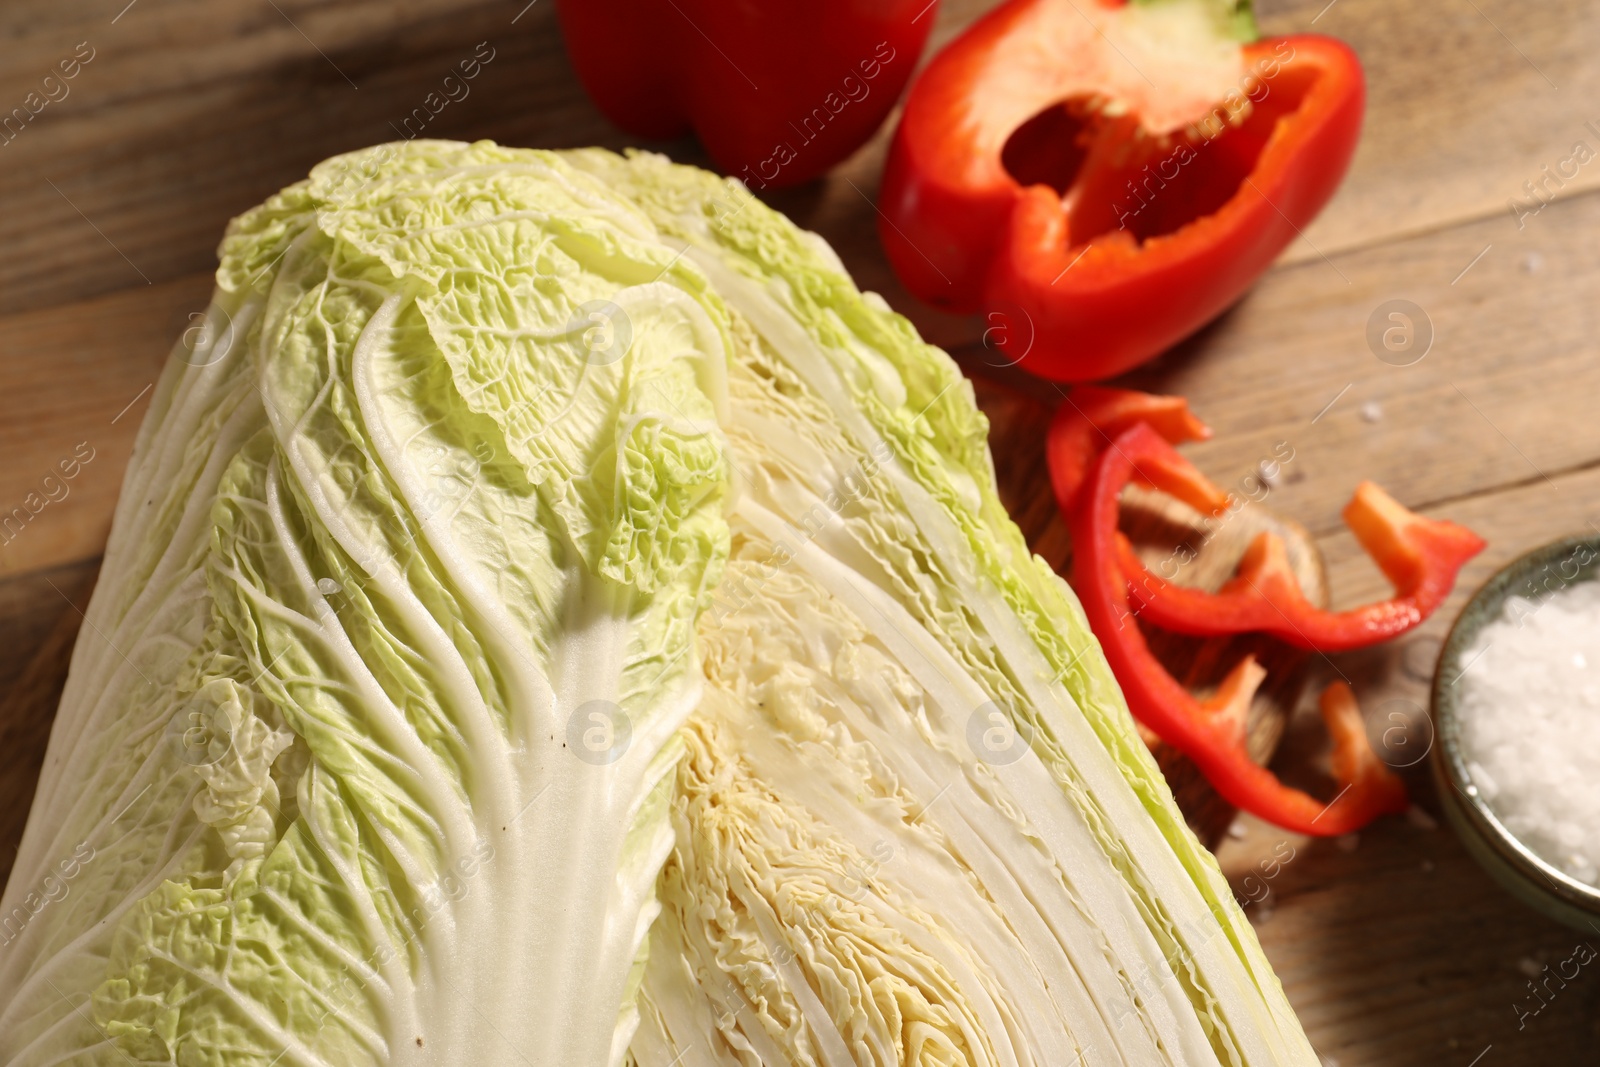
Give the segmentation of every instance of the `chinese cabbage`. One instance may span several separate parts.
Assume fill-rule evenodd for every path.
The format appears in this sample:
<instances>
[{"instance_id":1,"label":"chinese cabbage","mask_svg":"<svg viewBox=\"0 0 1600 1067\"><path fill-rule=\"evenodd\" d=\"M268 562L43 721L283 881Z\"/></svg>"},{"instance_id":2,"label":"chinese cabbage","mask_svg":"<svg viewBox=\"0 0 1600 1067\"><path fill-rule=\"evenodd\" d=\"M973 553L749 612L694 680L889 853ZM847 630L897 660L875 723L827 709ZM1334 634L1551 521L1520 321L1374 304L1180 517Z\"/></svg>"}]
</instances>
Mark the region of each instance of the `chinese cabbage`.
<instances>
[{"instance_id":1,"label":"chinese cabbage","mask_svg":"<svg viewBox=\"0 0 1600 1067\"><path fill-rule=\"evenodd\" d=\"M178 346L141 430L16 867L0 908L0 1064L360 1065L1031 1064L1315 1064L1316 1060L1225 881L1182 821L1068 589L1026 546L996 497L983 417L955 365L873 295L859 292L830 250L728 181L651 156L412 141L335 158L230 226L208 318Z\"/></svg>"}]
</instances>

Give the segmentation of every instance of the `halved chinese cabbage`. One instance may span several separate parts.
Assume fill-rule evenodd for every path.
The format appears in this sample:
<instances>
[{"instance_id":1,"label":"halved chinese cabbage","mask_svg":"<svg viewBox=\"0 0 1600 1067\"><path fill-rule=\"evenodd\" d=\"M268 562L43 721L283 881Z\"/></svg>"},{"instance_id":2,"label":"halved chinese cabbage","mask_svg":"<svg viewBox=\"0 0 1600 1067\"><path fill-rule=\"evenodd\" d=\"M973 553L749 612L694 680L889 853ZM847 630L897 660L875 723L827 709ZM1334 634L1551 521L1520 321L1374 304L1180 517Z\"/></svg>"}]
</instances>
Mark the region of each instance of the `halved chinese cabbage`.
<instances>
[{"instance_id":1,"label":"halved chinese cabbage","mask_svg":"<svg viewBox=\"0 0 1600 1067\"><path fill-rule=\"evenodd\" d=\"M0 954L0 1063L469 1064L926 1063L1315 1064L1314 1056L1214 863L1185 828L1066 586L1028 551L995 496L984 422L954 364L875 297L858 292L827 247L724 180L653 157L412 141L333 159L230 229L208 330L177 353L141 436L4 913L28 917ZM68 890L34 911L27 895L53 877Z\"/></svg>"}]
</instances>

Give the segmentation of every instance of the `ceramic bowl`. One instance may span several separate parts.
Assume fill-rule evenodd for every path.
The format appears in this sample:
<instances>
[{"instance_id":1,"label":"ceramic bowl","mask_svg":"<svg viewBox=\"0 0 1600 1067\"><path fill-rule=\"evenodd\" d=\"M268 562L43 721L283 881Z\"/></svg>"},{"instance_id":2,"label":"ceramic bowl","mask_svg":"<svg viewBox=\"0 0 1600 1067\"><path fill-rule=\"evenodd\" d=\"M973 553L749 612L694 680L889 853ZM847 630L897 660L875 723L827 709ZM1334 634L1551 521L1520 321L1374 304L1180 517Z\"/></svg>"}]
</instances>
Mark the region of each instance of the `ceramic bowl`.
<instances>
[{"instance_id":1,"label":"ceramic bowl","mask_svg":"<svg viewBox=\"0 0 1600 1067\"><path fill-rule=\"evenodd\" d=\"M1600 580L1600 537L1572 537L1548 544L1511 561L1474 594L1453 625L1442 648L1432 687L1432 708L1437 740L1432 751L1432 769L1443 811L1467 849L1498 883L1519 899L1554 919L1590 933L1600 931L1600 888L1579 881L1538 856L1507 829L1473 783L1464 754L1458 682L1470 665L1463 657L1484 626L1500 616L1506 600L1515 595L1539 601L1576 582Z\"/></svg>"}]
</instances>

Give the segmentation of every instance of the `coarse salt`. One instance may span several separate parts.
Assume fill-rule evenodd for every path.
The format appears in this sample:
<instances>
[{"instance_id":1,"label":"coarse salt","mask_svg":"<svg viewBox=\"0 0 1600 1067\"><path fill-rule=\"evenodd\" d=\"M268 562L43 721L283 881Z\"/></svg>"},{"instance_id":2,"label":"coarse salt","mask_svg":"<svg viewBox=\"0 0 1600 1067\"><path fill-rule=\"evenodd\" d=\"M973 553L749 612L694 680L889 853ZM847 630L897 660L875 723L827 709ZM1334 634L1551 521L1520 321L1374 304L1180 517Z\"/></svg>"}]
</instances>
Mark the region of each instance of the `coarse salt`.
<instances>
[{"instance_id":1,"label":"coarse salt","mask_svg":"<svg viewBox=\"0 0 1600 1067\"><path fill-rule=\"evenodd\" d=\"M1486 625L1460 657L1462 747L1472 785L1509 831L1546 861L1580 881L1600 886L1600 670L1589 665L1600 660L1600 581L1581 581L1556 591L1541 601L1511 596L1499 617Z\"/></svg>"}]
</instances>

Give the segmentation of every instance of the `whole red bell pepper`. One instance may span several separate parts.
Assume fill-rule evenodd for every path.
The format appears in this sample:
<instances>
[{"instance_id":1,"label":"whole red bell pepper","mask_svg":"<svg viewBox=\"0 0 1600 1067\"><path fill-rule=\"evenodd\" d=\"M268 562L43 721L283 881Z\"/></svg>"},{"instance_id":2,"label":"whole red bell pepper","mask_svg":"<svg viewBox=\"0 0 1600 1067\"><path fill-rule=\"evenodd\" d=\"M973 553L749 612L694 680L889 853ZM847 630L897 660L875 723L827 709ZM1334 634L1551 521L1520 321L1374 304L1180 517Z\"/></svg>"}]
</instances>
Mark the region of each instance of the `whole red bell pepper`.
<instances>
[{"instance_id":1,"label":"whole red bell pepper","mask_svg":"<svg viewBox=\"0 0 1600 1067\"><path fill-rule=\"evenodd\" d=\"M1216 494L1194 491L1205 479L1150 425L1140 422L1126 429L1093 461L1068 517L1073 543L1072 584L1135 718L1192 760L1222 797L1236 806L1293 831L1321 836L1353 832L1381 814L1403 811L1408 803L1403 785L1373 753L1357 706L1347 686L1336 682L1322 694L1321 711L1334 744L1332 771L1341 788L1328 802L1283 784L1271 771L1250 759L1246 743L1247 714L1251 699L1265 672L1248 657L1235 667L1210 700L1195 699L1156 659L1140 630L1116 547L1120 491L1135 475L1203 510L1209 507Z\"/></svg>"},{"instance_id":2,"label":"whole red bell pepper","mask_svg":"<svg viewBox=\"0 0 1600 1067\"><path fill-rule=\"evenodd\" d=\"M880 236L897 275L915 296L953 312L988 312L999 345L1031 371L1057 380L1084 381L1114 376L1156 355L1220 313L1238 298L1323 206L1341 181L1358 139L1366 92L1359 62L1348 46L1313 34L1258 40L1247 5L1231 0L1010 0L976 22L934 58L913 84L891 146L879 200Z\"/></svg>"},{"instance_id":3,"label":"whole red bell pepper","mask_svg":"<svg viewBox=\"0 0 1600 1067\"><path fill-rule=\"evenodd\" d=\"M873 135L895 103L916 64L937 13L937 0L819 0L809 4L743 2L739 0L556 0L570 59L582 84L607 118L632 135L662 140L693 131L720 168L755 189L806 182L846 157Z\"/></svg>"}]
</instances>

